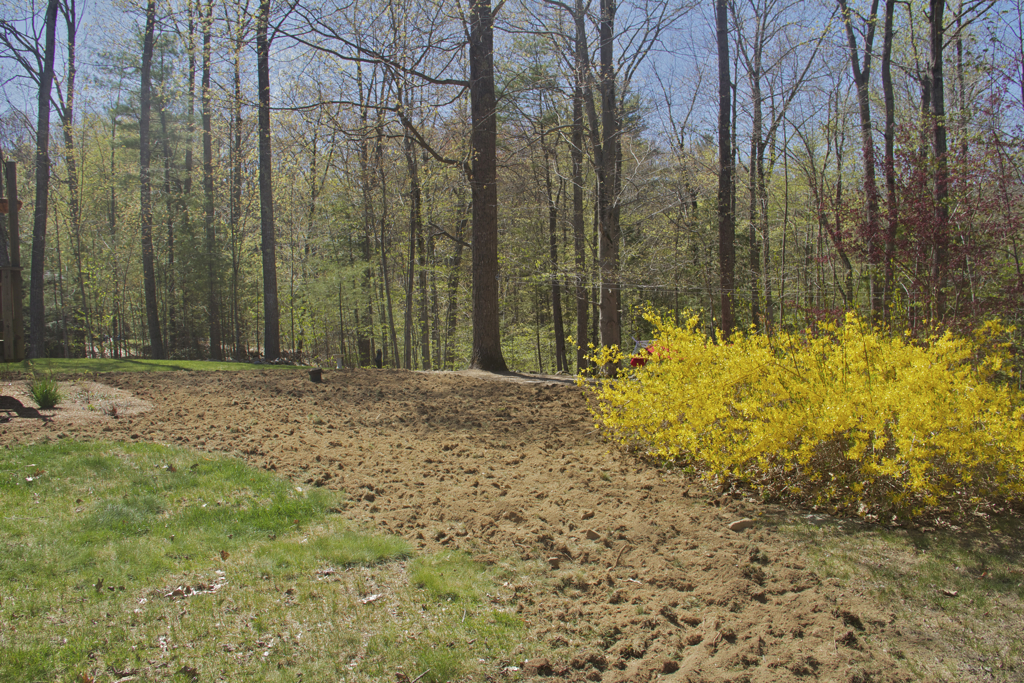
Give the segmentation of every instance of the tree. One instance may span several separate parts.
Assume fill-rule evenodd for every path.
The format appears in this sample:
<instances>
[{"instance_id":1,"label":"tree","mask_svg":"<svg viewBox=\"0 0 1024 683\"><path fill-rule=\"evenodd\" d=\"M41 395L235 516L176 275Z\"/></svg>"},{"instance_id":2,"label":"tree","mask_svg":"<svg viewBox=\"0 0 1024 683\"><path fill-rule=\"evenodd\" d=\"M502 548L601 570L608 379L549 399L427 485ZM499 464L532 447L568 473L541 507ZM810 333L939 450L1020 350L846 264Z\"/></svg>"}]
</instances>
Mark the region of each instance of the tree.
<instances>
[{"instance_id":1,"label":"tree","mask_svg":"<svg viewBox=\"0 0 1024 683\"><path fill-rule=\"evenodd\" d=\"M883 287L879 279L878 266L882 263L883 251L883 240L879 228L879 198L875 172L876 164L870 108L870 81L875 30L878 22L877 15L879 0L872 0L869 16L864 19L865 27L862 63L860 57L853 17L846 0L838 0L846 33L857 98L864 168L864 191L866 203L866 222L863 234L869 266L870 307L873 319L881 316Z\"/></svg>"},{"instance_id":2,"label":"tree","mask_svg":"<svg viewBox=\"0 0 1024 683\"><path fill-rule=\"evenodd\" d=\"M587 366L589 290L585 285L585 278L587 273L583 194L584 118L584 91L588 74L583 69L588 68L588 55L584 29L582 0L576 0L574 8L574 28L572 60L573 79L571 151L573 196L573 207L572 218L576 275L576 286L575 290L577 325L576 335L577 353L577 370L581 371Z\"/></svg>"},{"instance_id":3,"label":"tree","mask_svg":"<svg viewBox=\"0 0 1024 683\"><path fill-rule=\"evenodd\" d=\"M159 311L157 300L152 229L153 221L150 172L151 152L150 130L152 94L152 80L151 76L156 18L156 0L149 0L147 4L141 74L140 115L139 141L140 151L140 203L141 241L143 262L146 311L152 358L160 359L165 357L159 322Z\"/></svg>"},{"instance_id":4,"label":"tree","mask_svg":"<svg viewBox=\"0 0 1024 683\"><path fill-rule=\"evenodd\" d=\"M616 0L601 0L599 38L601 110L601 160L596 160L598 179L599 231L599 257L601 276L600 319L601 344L605 346L619 346L621 342L621 323L619 263L621 240L619 194L620 178L619 115L616 92L616 68L614 56L615 18L617 6Z\"/></svg>"},{"instance_id":5,"label":"tree","mask_svg":"<svg viewBox=\"0 0 1024 683\"><path fill-rule=\"evenodd\" d=\"M83 264L81 189L79 179L78 156L75 134L75 124L76 80L78 68L76 57L78 20L75 0L66 0L60 4L65 21L67 41L66 71L63 85L58 85L57 94L58 100L56 104L61 120L64 143L64 159L67 171L69 221L71 225L78 289L85 326L84 337L86 355L91 356L95 350L89 304L86 293L85 276Z\"/></svg>"},{"instance_id":6,"label":"tree","mask_svg":"<svg viewBox=\"0 0 1024 683\"><path fill-rule=\"evenodd\" d=\"M748 15L733 3L731 10L735 19L739 59L745 67L749 83L752 114L748 181L749 191L749 216L748 231L751 296L750 301L752 325L771 331L775 316L771 276L771 230L769 222L769 179L774 173L778 132L795 98L806 81L809 73L816 60L819 48L827 33L823 31L813 42L813 48L802 67L794 63L794 75L787 80L788 64L802 57L800 49L805 44L803 32L795 39L790 33L797 27L786 19L786 14L796 7L802 14L807 10L799 3L781 4L773 0L749 0L747 4L752 14L753 30L747 29ZM767 114L765 104L770 103Z\"/></svg>"},{"instance_id":7,"label":"tree","mask_svg":"<svg viewBox=\"0 0 1024 683\"><path fill-rule=\"evenodd\" d=\"M932 151L934 162L933 196L934 208L933 242L930 269L930 282L932 297L931 317L936 320L942 320L946 314L946 291L948 272L949 238L949 178L943 55L945 35L944 16L946 0L930 0L928 13L930 45L929 76L931 100Z\"/></svg>"},{"instance_id":8,"label":"tree","mask_svg":"<svg viewBox=\"0 0 1024 683\"><path fill-rule=\"evenodd\" d=\"M45 324L44 283L50 170L49 139L51 94L54 72L56 19L60 0L49 0L45 17L45 45L39 78L35 176L36 180L36 203L34 213L29 313L30 317L29 346L29 358L45 357Z\"/></svg>"},{"instance_id":9,"label":"tree","mask_svg":"<svg viewBox=\"0 0 1024 683\"><path fill-rule=\"evenodd\" d=\"M213 142L212 125L211 78L211 52L213 13L213 0L207 0L204 14L201 18L203 36L201 89L203 142L203 179L204 201L205 251L207 271L207 310L209 334L209 351L211 359L222 360L222 352L220 304L218 288L218 255L214 216Z\"/></svg>"},{"instance_id":10,"label":"tree","mask_svg":"<svg viewBox=\"0 0 1024 683\"><path fill-rule=\"evenodd\" d=\"M260 0L256 23L258 90L259 181L261 228L261 245L263 269L263 290L265 323L264 344L264 355L267 361L277 359L280 355L279 310L276 262L276 236L275 232L272 175L272 153L270 131L270 105L269 52L271 41L268 35L270 8L270 0Z\"/></svg>"},{"instance_id":11,"label":"tree","mask_svg":"<svg viewBox=\"0 0 1024 683\"><path fill-rule=\"evenodd\" d=\"M894 261L898 224L895 159L895 138L896 134L895 115L895 96L891 69L892 55L895 0L886 0L884 14L883 41L883 50L881 58L881 74L883 89L885 123L884 132L884 169L886 181L887 210L887 228L885 233L884 276L882 303L884 322L890 323L894 296L895 274Z\"/></svg>"},{"instance_id":12,"label":"tree","mask_svg":"<svg viewBox=\"0 0 1024 683\"><path fill-rule=\"evenodd\" d=\"M473 153L470 181L472 191L473 279L473 341L471 367L494 372L508 371L501 349L499 313L498 280L497 124L493 56L493 20L503 1L492 11L490 0L470 0L469 29L470 94L472 119L471 146Z\"/></svg>"},{"instance_id":13,"label":"tree","mask_svg":"<svg viewBox=\"0 0 1024 683\"><path fill-rule=\"evenodd\" d=\"M731 136L731 96L732 88L729 57L728 13L726 0L717 0L715 5L719 83L719 109L718 132L719 162L717 208L719 251L719 275L721 292L720 315L720 327L723 339L728 339L735 323L733 306L735 285L735 221L732 207L733 159Z\"/></svg>"}]
</instances>

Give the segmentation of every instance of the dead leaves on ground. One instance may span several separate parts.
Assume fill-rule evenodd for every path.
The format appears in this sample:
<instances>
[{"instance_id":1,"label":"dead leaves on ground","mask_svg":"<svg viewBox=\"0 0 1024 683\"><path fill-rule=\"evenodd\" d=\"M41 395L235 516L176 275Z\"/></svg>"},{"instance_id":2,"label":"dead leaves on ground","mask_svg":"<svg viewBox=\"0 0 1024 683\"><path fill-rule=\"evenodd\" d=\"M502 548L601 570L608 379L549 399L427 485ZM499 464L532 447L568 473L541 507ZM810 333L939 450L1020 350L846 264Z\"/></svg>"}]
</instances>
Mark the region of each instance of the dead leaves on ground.
<instances>
[{"instance_id":1,"label":"dead leaves on ground","mask_svg":"<svg viewBox=\"0 0 1024 683\"><path fill-rule=\"evenodd\" d=\"M215 593L227 584L227 580L223 572L218 570L217 573L218 578L211 584L201 582L197 583L193 586L187 585L180 585L163 596L172 599L185 598L201 594L208 594Z\"/></svg>"}]
</instances>

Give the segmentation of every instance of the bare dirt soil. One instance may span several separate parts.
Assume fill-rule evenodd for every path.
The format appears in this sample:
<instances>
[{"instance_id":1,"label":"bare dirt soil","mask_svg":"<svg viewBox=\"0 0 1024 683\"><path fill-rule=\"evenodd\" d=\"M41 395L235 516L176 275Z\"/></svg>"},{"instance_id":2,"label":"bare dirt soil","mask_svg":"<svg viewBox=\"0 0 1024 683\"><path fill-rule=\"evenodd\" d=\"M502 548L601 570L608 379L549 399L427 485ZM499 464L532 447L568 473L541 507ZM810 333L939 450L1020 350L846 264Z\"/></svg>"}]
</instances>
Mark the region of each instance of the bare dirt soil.
<instances>
[{"instance_id":1,"label":"bare dirt soil","mask_svg":"<svg viewBox=\"0 0 1024 683\"><path fill-rule=\"evenodd\" d=\"M580 390L565 380L468 372L326 371L320 385L300 371L190 373L182 372L108 374L72 386L66 403L52 411L16 411L12 402L32 406L17 383L0 386L0 445L59 439L148 441L230 453L301 483L346 490L351 502L344 514L381 532L403 535L425 549L460 548L485 562L515 555L544 567L542 574L517 586L518 608L535 637L553 648L547 666L529 668L527 678L574 681L699 681L768 682L802 680L865 682L912 680L904 667L887 654L886 643L900 629L891 614L881 613L869 598L809 571L798 550L774 530L778 511L733 496L711 494L679 473L662 470L611 449L597 434ZM753 527L736 532L727 525L743 518L753 519Z\"/></svg>"}]
</instances>

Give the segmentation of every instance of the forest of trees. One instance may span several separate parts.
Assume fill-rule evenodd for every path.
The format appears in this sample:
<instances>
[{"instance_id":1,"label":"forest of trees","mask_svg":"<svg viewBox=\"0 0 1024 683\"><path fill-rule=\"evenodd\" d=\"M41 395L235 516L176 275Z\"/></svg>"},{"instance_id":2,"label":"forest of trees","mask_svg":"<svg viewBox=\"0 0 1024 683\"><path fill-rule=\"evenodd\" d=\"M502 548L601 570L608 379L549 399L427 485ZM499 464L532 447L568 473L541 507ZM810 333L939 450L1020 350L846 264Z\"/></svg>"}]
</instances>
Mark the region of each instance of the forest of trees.
<instances>
[{"instance_id":1,"label":"forest of trees","mask_svg":"<svg viewBox=\"0 0 1024 683\"><path fill-rule=\"evenodd\" d=\"M283 359L370 365L378 349L389 367L433 369L465 367L574 372L590 343L626 346L650 333L641 310L700 311L707 335L719 338L737 329L794 330L854 310L897 331L921 331L932 322L963 330L993 315L1016 324L1024 291L1018 238L1024 239L1024 1L914 0L494 0L309 0L123 0L85 5L82 0L0 0L0 157L19 166L28 356ZM0 266L10 266L7 225L0 216Z\"/></svg>"}]
</instances>

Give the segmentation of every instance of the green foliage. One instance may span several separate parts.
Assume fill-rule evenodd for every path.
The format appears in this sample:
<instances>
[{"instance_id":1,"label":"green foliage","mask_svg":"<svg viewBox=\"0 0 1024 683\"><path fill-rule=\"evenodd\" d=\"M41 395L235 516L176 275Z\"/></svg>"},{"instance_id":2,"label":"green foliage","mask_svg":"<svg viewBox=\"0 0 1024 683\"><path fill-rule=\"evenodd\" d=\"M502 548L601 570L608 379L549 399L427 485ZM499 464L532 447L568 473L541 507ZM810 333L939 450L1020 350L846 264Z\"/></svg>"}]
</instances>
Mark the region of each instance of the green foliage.
<instances>
[{"instance_id":1,"label":"green foliage","mask_svg":"<svg viewBox=\"0 0 1024 683\"><path fill-rule=\"evenodd\" d=\"M945 332L920 340L876 330L851 313L842 325L824 324L801 335L736 334L728 343L713 343L698 332L696 316L680 329L649 313L657 332L645 366L591 383L592 409L604 431L620 443L664 460L689 466L720 485L736 482L754 487L771 499L789 499L864 516L888 513L912 515L937 506L996 504L1024 497L1024 412L1017 390L1005 381L1007 329L992 321L968 338ZM600 349L593 356L599 366L622 359L619 349Z\"/></svg>"}]
</instances>

